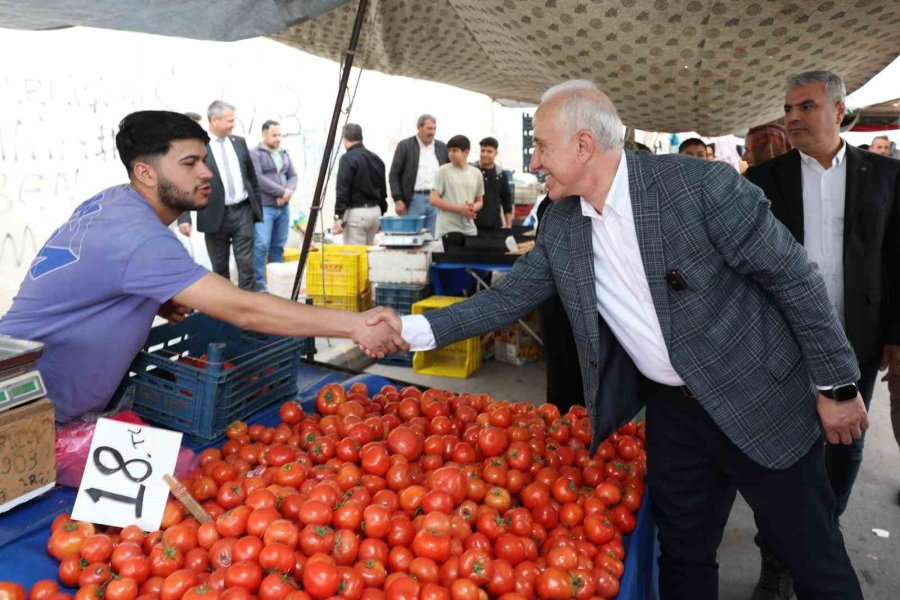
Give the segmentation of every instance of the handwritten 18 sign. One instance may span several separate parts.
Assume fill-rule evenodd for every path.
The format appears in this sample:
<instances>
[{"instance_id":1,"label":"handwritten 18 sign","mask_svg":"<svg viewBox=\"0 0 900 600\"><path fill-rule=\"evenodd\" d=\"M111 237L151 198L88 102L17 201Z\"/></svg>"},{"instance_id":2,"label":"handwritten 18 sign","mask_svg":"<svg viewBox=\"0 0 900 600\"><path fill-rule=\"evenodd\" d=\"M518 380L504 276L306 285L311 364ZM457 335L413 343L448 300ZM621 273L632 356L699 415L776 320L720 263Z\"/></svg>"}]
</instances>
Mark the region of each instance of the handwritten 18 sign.
<instances>
[{"instance_id":1,"label":"handwritten 18 sign","mask_svg":"<svg viewBox=\"0 0 900 600\"><path fill-rule=\"evenodd\" d=\"M120 527L136 524L146 531L153 531L159 528L169 491L164 475L173 473L182 437L181 433L106 419L98 419L82 481L72 513L73 519Z\"/></svg>"}]
</instances>

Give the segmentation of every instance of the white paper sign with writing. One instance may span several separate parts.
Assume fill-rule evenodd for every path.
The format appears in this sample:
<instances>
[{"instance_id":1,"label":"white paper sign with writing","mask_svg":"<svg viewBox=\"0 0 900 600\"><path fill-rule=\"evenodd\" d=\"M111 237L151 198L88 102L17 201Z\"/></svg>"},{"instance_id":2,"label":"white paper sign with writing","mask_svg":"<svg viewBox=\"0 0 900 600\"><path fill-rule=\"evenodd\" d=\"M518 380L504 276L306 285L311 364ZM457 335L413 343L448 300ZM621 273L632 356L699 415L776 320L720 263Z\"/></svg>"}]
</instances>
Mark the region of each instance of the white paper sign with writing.
<instances>
[{"instance_id":1,"label":"white paper sign with writing","mask_svg":"<svg viewBox=\"0 0 900 600\"><path fill-rule=\"evenodd\" d=\"M173 474L183 434L177 432L101 418L97 422L84 473L72 513L72 519L119 527L135 524L145 531L154 531L159 529L170 489L163 479L164 474Z\"/></svg>"}]
</instances>

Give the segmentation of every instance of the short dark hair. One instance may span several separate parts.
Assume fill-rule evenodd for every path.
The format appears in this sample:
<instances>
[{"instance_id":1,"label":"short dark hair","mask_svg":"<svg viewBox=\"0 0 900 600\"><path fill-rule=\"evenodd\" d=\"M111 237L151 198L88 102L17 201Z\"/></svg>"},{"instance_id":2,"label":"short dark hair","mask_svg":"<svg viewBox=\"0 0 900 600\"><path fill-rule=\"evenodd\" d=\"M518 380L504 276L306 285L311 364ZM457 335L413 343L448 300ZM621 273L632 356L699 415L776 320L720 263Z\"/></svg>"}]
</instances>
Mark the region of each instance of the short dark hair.
<instances>
[{"instance_id":1,"label":"short dark hair","mask_svg":"<svg viewBox=\"0 0 900 600\"><path fill-rule=\"evenodd\" d=\"M480 146L486 146L494 148L495 150L499 148L499 145L497 139L489 136L482 139L479 143Z\"/></svg>"},{"instance_id":2,"label":"short dark hair","mask_svg":"<svg viewBox=\"0 0 900 600\"><path fill-rule=\"evenodd\" d=\"M351 142L363 142L363 135L361 126L354 123L346 123L342 130L342 137Z\"/></svg>"},{"instance_id":3,"label":"short dark hair","mask_svg":"<svg viewBox=\"0 0 900 600\"><path fill-rule=\"evenodd\" d=\"M262 132L267 132L270 127L275 126L280 126L280 123L274 120L266 120L262 125Z\"/></svg>"},{"instance_id":4,"label":"short dark hair","mask_svg":"<svg viewBox=\"0 0 900 600\"><path fill-rule=\"evenodd\" d=\"M706 149L707 144L698 138L688 138L679 145L678 152L680 154L688 147L697 145L702 146Z\"/></svg>"},{"instance_id":5,"label":"short dark hair","mask_svg":"<svg viewBox=\"0 0 900 600\"><path fill-rule=\"evenodd\" d=\"M465 151L469 151L471 147L469 139L463 135L455 135L449 139L446 145L447 149L456 148Z\"/></svg>"},{"instance_id":6,"label":"short dark hair","mask_svg":"<svg viewBox=\"0 0 900 600\"><path fill-rule=\"evenodd\" d=\"M139 111L127 115L119 124L119 130L116 135L116 146L121 159L130 175L135 162L140 159L148 159L158 157L167 153L173 140L200 140L206 145L209 141L209 136L201 126L190 118L180 113L167 111Z\"/></svg>"}]
</instances>

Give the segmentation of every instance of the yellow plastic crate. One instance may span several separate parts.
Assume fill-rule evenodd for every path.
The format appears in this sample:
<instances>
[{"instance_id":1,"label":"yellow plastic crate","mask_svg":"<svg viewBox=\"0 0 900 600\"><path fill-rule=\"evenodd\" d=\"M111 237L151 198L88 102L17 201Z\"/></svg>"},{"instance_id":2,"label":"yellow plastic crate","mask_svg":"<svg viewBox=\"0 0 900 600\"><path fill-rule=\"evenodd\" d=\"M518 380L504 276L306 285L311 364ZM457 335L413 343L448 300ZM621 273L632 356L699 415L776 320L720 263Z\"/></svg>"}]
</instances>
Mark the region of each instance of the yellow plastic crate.
<instances>
[{"instance_id":1,"label":"yellow plastic crate","mask_svg":"<svg viewBox=\"0 0 900 600\"><path fill-rule=\"evenodd\" d=\"M349 297L366 292L369 286L368 277L368 246L326 245L322 248L310 252L306 266L308 294L322 296L342 296Z\"/></svg>"},{"instance_id":2,"label":"yellow plastic crate","mask_svg":"<svg viewBox=\"0 0 900 600\"><path fill-rule=\"evenodd\" d=\"M480 338L476 336L450 344L442 348L421 352L415 352L413 359L413 368L416 373L461 378L466 378L477 370L481 365L482 360ZM438 296L433 296L412 304L412 314L421 314L430 310L443 308L464 300L464 297Z\"/></svg>"},{"instance_id":3,"label":"yellow plastic crate","mask_svg":"<svg viewBox=\"0 0 900 600\"><path fill-rule=\"evenodd\" d=\"M314 306L322 306L333 309L346 310L356 312L361 312L372 308L372 300L370 290L361 294L350 296L331 296L311 295Z\"/></svg>"},{"instance_id":4,"label":"yellow plastic crate","mask_svg":"<svg viewBox=\"0 0 900 600\"><path fill-rule=\"evenodd\" d=\"M299 248L284 248L283 257L283 262L299 262L300 252L301 252Z\"/></svg>"}]
</instances>

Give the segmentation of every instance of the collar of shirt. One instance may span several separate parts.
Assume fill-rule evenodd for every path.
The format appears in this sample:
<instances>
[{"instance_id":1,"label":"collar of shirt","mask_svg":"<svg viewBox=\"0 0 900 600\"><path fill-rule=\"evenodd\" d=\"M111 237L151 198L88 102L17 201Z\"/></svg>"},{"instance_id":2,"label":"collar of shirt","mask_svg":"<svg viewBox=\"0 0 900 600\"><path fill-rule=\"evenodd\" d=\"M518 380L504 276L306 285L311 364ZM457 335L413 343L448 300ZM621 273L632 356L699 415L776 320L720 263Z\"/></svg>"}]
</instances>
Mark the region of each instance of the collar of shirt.
<instances>
[{"instance_id":1,"label":"collar of shirt","mask_svg":"<svg viewBox=\"0 0 900 600\"><path fill-rule=\"evenodd\" d=\"M832 160L831 169L840 166L843 162L846 152L846 144L842 139L841 145L836 155ZM804 165L824 170L818 160L798 150L800 154L801 160Z\"/></svg>"},{"instance_id":2,"label":"collar of shirt","mask_svg":"<svg viewBox=\"0 0 900 600\"><path fill-rule=\"evenodd\" d=\"M628 172L627 161L624 152L620 153L619 164L613 182L607 195L604 207L604 211L608 210L621 217L631 217L632 213L630 193L628 182ZM603 215L597 212L596 210L588 201L581 197L580 201L583 216L595 219L602 220Z\"/></svg>"}]
</instances>

